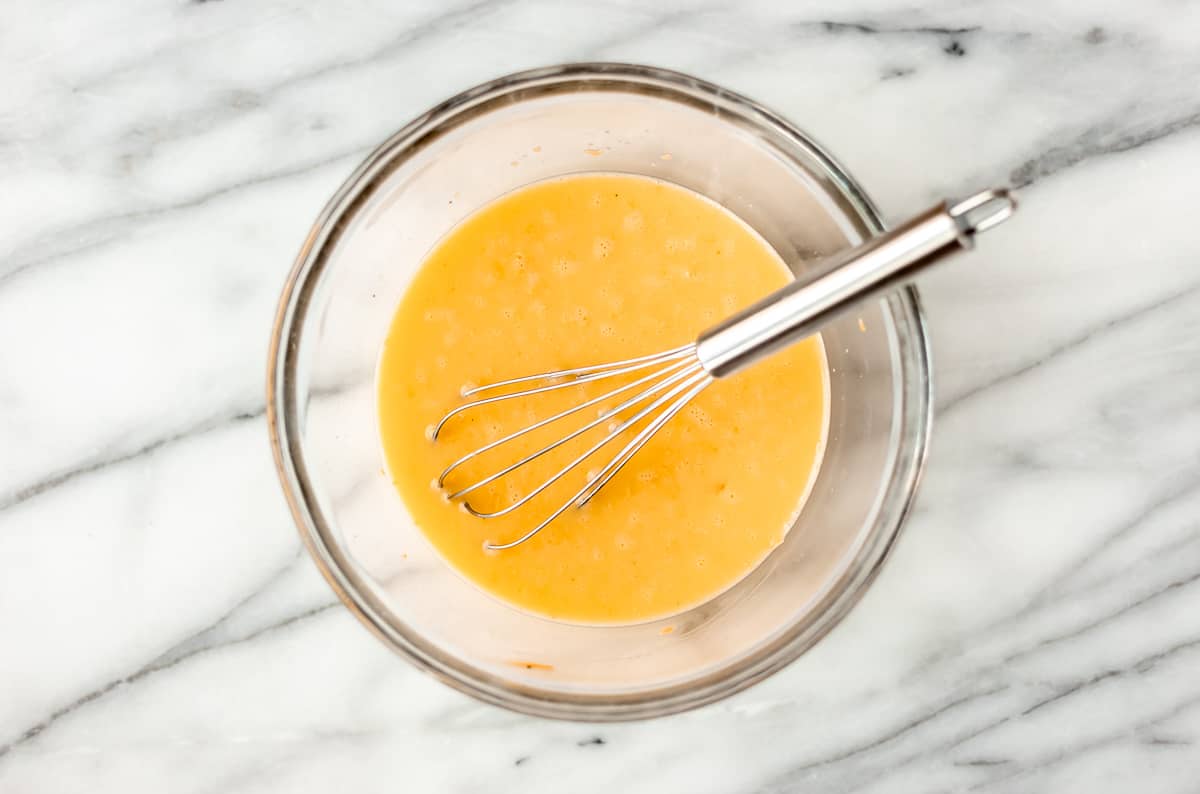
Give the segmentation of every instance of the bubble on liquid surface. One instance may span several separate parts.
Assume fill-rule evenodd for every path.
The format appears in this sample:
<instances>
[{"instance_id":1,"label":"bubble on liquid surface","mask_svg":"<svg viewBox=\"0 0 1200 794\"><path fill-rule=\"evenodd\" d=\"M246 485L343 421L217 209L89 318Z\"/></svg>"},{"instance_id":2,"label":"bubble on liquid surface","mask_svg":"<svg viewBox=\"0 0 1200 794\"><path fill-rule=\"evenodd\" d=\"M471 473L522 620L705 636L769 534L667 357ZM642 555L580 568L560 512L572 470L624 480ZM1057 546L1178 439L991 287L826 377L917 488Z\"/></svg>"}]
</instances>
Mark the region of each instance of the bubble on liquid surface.
<instances>
[{"instance_id":1,"label":"bubble on liquid surface","mask_svg":"<svg viewBox=\"0 0 1200 794\"><path fill-rule=\"evenodd\" d=\"M696 240L692 237L673 237L667 239L664 243L664 249L670 254L694 251L696 247Z\"/></svg>"},{"instance_id":2,"label":"bubble on liquid surface","mask_svg":"<svg viewBox=\"0 0 1200 794\"><path fill-rule=\"evenodd\" d=\"M685 411L687 415L692 421L701 426L707 428L712 427L713 423L710 415L701 406L694 405L688 405Z\"/></svg>"}]
</instances>

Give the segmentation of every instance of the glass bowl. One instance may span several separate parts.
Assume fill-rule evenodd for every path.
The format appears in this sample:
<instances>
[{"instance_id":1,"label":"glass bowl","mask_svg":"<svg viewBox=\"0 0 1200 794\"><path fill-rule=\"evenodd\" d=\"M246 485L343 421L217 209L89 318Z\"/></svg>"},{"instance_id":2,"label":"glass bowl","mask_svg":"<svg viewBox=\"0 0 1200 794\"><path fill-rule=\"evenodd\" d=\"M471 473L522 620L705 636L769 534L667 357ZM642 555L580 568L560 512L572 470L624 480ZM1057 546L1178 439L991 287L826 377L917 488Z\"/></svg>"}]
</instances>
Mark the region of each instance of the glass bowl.
<instances>
[{"instance_id":1,"label":"glass bowl","mask_svg":"<svg viewBox=\"0 0 1200 794\"><path fill-rule=\"evenodd\" d=\"M478 207L515 188L548 177L580 172L626 172L666 179L708 196L750 223L798 273L811 261L882 231L879 215L857 183L817 144L783 119L737 94L679 73L624 64L578 64L527 71L465 91L413 121L376 149L332 198L312 227L285 286L273 331L267 393L268 422L279 476L302 537L314 560L343 603L384 642L425 672L482 700L534 715L595 721L646 718L690 709L730 695L774 673L812 646L846 614L878 571L912 503L930 429L931 388L927 344L915 291L898 291L827 326L822 333L830 370L830 425L823 462L807 503L781 545L750 575L712 600L668 619L620 627L563 624L521 612L483 593L443 562L418 530L382 468L375 399L376 359L395 307L424 256L447 231Z\"/></svg>"}]
</instances>

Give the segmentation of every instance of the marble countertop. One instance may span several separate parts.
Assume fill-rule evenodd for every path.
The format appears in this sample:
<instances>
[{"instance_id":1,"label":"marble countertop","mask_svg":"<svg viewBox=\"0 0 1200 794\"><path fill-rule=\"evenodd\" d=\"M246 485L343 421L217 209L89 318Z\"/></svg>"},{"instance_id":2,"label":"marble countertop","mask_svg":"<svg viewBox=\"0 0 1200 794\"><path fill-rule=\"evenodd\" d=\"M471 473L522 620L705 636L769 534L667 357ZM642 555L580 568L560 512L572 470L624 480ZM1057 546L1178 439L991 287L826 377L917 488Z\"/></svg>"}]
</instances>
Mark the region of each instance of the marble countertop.
<instances>
[{"instance_id":1,"label":"marble countertop","mask_svg":"<svg viewBox=\"0 0 1200 794\"><path fill-rule=\"evenodd\" d=\"M748 792L1184 792L1200 780L1200 41L1200 5L1175 2L850 2L552 2L548 0L304 3L298 0L88 3L7 0L0 16L0 618L0 791L10 794L69 792L497 791ZM275 301L299 244L322 203L372 145L438 99L492 76L530 66L584 59L640 61L680 69L730 86L778 109L831 148L894 220L936 198L994 183L1020 186L1023 210L965 266L942 269L923 283L938 380L934 445L916 511L885 571L850 617L811 653L769 681L713 707L649 723L595 726L534 720L477 703L411 670L341 610L301 549L272 470L262 411L266 344Z\"/></svg>"}]
</instances>

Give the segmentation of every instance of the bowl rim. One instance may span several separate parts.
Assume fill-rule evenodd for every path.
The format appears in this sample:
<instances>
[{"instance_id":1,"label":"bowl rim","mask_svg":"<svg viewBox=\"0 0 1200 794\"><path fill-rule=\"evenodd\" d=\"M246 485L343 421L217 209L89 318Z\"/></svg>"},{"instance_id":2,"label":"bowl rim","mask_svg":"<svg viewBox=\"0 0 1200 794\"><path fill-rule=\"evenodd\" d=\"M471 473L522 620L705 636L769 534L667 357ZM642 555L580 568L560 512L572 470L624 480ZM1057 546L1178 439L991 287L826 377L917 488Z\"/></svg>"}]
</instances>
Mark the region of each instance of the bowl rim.
<instances>
[{"instance_id":1,"label":"bowl rim","mask_svg":"<svg viewBox=\"0 0 1200 794\"><path fill-rule=\"evenodd\" d=\"M680 72L638 64L581 62L532 69L500 77L457 94L408 123L373 150L331 197L308 232L283 287L271 333L266 388L266 419L277 475L302 540L314 562L343 605L378 638L425 673L474 698L533 716L597 722L622 721L662 716L699 707L739 692L783 669L830 632L858 602L887 559L914 502L928 450L932 418L933 390L929 343L918 293L911 285L885 296L892 320L892 338L900 364L897 438L909 440L908 446L899 442L873 523L853 563L822 594L806 616L735 664L684 682L622 695L553 691L501 679L461 658L451 657L413 631L406 631L389 618L384 600L334 540L330 522L321 513L305 463L296 389L297 351L306 313L343 218L356 211L401 152L425 146L456 120L496 100L533 89L572 83L613 90L638 88L675 99L709 102L767 130L811 159L836 192L829 196L844 203L847 215L865 238L886 229L878 210L855 179L817 142L779 115L740 94Z\"/></svg>"}]
</instances>

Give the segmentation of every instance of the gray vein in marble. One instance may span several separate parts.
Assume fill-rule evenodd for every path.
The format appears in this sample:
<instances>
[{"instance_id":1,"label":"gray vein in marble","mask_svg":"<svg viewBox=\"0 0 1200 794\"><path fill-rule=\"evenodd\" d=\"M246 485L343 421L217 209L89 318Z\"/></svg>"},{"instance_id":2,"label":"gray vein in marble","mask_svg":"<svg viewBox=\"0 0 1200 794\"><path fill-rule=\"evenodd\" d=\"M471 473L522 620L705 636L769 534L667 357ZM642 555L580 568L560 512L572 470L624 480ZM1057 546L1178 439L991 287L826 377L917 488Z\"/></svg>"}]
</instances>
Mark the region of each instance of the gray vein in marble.
<instances>
[{"instance_id":1,"label":"gray vein in marble","mask_svg":"<svg viewBox=\"0 0 1200 794\"><path fill-rule=\"evenodd\" d=\"M206 207L212 202L240 191L288 180L340 162L365 152L368 145L356 145L292 166L242 179L181 200L100 217L81 223L51 230L20 246L6 258L4 268L0 273L0 287L25 272L40 265L58 262L120 242L131 228L147 221L181 211ZM72 244L62 245L63 238L76 240Z\"/></svg>"},{"instance_id":2,"label":"gray vein in marble","mask_svg":"<svg viewBox=\"0 0 1200 794\"><path fill-rule=\"evenodd\" d=\"M250 641L319 614L341 604L337 601L325 603L288 616L239 636L221 638L222 629L246 607L273 587L303 559L308 561L298 548L288 561L269 575L210 624L180 640L134 672L111 681L86 693L19 734L17 738L0 747L0 759L16 747L24 745L41 735L56 722L125 685L134 683L205 653ZM78 478L141 458L169 446L214 432L232 425L263 417L265 407L256 410L198 424L188 430L161 438L133 452L74 469L20 491L9 501L0 503L0 511L63 485ZM340 384L312 391L312 399L331 399L344 394L357 384ZM351 499L371 478L361 477L351 481L344 493L333 498L338 503ZM392 575L394 580L422 573L410 570Z\"/></svg>"},{"instance_id":3,"label":"gray vein in marble","mask_svg":"<svg viewBox=\"0 0 1200 794\"><path fill-rule=\"evenodd\" d=\"M1042 179L1095 158L1135 150L1149 144L1192 129L1200 125L1200 109L1194 108L1163 123L1143 129L1138 128L1138 108L1130 107L1124 112L1085 129L1067 143L1052 146L1013 169L1009 176L1012 187L1025 188Z\"/></svg>"},{"instance_id":4,"label":"gray vein in marble","mask_svg":"<svg viewBox=\"0 0 1200 794\"><path fill-rule=\"evenodd\" d=\"M260 402L251 408L241 408L211 417L147 441L135 449L101 456L96 458L67 464L57 471L44 475L32 483L13 489L8 496L0 499L0 513L83 477L143 458L162 449L245 422L257 420L265 415L265 405ZM351 376L340 382L332 381L314 386L309 393L309 400L323 400L336 398L373 380L373 372L366 375L351 372ZM359 482L357 488L365 483Z\"/></svg>"},{"instance_id":5,"label":"gray vein in marble","mask_svg":"<svg viewBox=\"0 0 1200 794\"><path fill-rule=\"evenodd\" d=\"M932 26L894 26L874 23L826 20L822 21L797 23L796 28L810 28L817 26L827 32L834 33L851 32L872 35L884 34L889 35L920 35L953 36L975 33L983 29L978 25L956 27ZM1015 35L1027 37L1029 33L1023 32Z\"/></svg>"},{"instance_id":6,"label":"gray vein in marble","mask_svg":"<svg viewBox=\"0 0 1200 794\"><path fill-rule=\"evenodd\" d=\"M1068 750L1061 751L1048 758L1031 765L1027 764L1015 769L1005 769L1002 773L980 782L967 787L965 791L979 791L1007 781L1029 775L1035 772L1075 758L1101 748L1121 739L1124 735L1115 735L1080 744Z\"/></svg>"},{"instance_id":7,"label":"gray vein in marble","mask_svg":"<svg viewBox=\"0 0 1200 794\"><path fill-rule=\"evenodd\" d=\"M0 500L0 512L16 506L83 477L143 458L159 450L177 443L197 438L239 423L257 420L264 415L265 407L261 405L251 409L238 409L233 412L204 420L182 429L149 441L135 449L102 456L72 464L26 485L15 489L7 496Z\"/></svg>"},{"instance_id":8,"label":"gray vein in marble","mask_svg":"<svg viewBox=\"0 0 1200 794\"><path fill-rule=\"evenodd\" d=\"M1013 759L1003 758L976 758L967 760L953 762L953 766L970 767L984 767L999 766L1013 763Z\"/></svg>"},{"instance_id":9,"label":"gray vein in marble","mask_svg":"<svg viewBox=\"0 0 1200 794\"><path fill-rule=\"evenodd\" d=\"M1177 738L1152 736L1142 741L1145 744L1159 746L1171 746L1178 747L1189 746L1193 744L1191 740L1184 738Z\"/></svg>"},{"instance_id":10,"label":"gray vein in marble","mask_svg":"<svg viewBox=\"0 0 1200 794\"><path fill-rule=\"evenodd\" d=\"M1088 571L1089 566L1114 544L1137 531L1147 522L1154 519L1161 513L1175 507L1200 493L1200 468L1180 471L1167 481L1161 490L1148 494L1148 499L1103 535L1085 552L1065 565L1047 586L1034 593L1027 605L1010 616L1010 620L1020 619L1029 612L1050 604L1055 597L1084 595L1108 584L1104 582L1094 583L1077 588L1066 587ZM1156 560L1200 539L1186 533L1179 540L1130 563Z\"/></svg>"},{"instance_id":11,"label":"gray vein in marble","mask_svg":"<svg viewBox=\"0 0 1200 794\"><path fill-rule=\"evenodd\" d=\"M1200 125L1200 109L1192 109L1161 124L1140 129L1139 108L1131 107L1096 122L1065 143L1055 143L1011 168L1008 179L1013 187L1027 188L1036 182L1095 158L1133 150ZM953 26L892 24L884 21L862 20L803 20L790 23L789 29L834 34L860 34L866 36L935 36L949 39L942 50L947 56L962 57L967 54L959 39L976 35L991 35L1014 41L1032 40L1035 34L1024 30L992 30L979 25ZM1109 35L1102 26L1094 26L1075 39L1089 48L1109 42ZM885 81L912 74L917 69L906 66L887 69L879 79Z\"/></svg>"},{"instance_id":12,"label":"gray vein in marble","mask_svg":"<svg viewBox=\"0 0 1200 794\"><path fill-rule=\"evenodd\" d=\"M884 81L899 79L915 74L916 70L915 67L893 67L886 70L879 80Z\"/></svg>"},{"instance_id":13,"label":"gray vein in marble","mask_svg":"<svg viewBox=\"0 0 1200 794\"><path fill-rule=\"evenodd\" d=\"M1056 585L1062 582L1069 581L1074 570L1071 564L1067 564L1054 584L1035 595L1026 606L1009 616L980 630L981 634L989 630L1017 623L1040 610L1056 606L1056 602L1049 596L1053 593L1074 597L1093 593L1112 586L1103 580L1083 589L1064 591ZM1009 657L1010 661L1033 652L1043 645L1080 635L1109 619L1115 618L1144 604L1194 582L1200 574L1175 579L1109 614L1106 618L1091 624L1084 624L1062 636L1041 641L1037 645L1016 653ZM1156 550L1144 558L1132 559L1131 564L1150 562L1176 554L1180 549L1197 542L1195 535L1185 535L1181 540ZM1120 526L1113 536L1122 536L1137 529L1157 511L1177 501L1173 499L1168 503L1156 503L1138 518ZM1111 540L1105 539L1083 558L1091 558L1109 544ZM1197 490L1192 487L1181 494L1180 499L1194 494Z\"/></svg>"},{"instance_id":14,"label":"gray vein in marble","mask_svg":"<svg viewBox=\"0 0 1200 794\"><path fill-rule=\"evenodd\" d=\"M761 56L766 52L795 46L794 33L828 38L851 35L888 40L897 40L937 38L946 42L941 49L943 55L958 57L966 54L959 43L960 38L986 38L1007 41L1025 41L1034 38L1030 31L985 28L981 25L909 25L879 20L817 20L801 19L785 21L781 27L785 34L782 38L773 30L755 31L764 37L770 36L773 40L769 47L758 41L755 46L738 51L735 57L728 57L715 61L715 66L720 68L740 63L750 56ZM880 79L884 81L895 78L894 70L884 71ZM917 71L912 67L903 67L905 75ZM953 44L959 45L956 50L950 51Z\"/></svg>"},{"instance_id":15,"label":"gray vein in marble","mask_svg":"<svg viewBox=\"0 0 1200 794\"><path fill-rule=\"evenodd\" d=\"M1188 501L1200 494L1200 479L1190 479L1181 486L1170 487L1166 496L1156 495L1149 507L1138 517L1118 527L1089 553L1085 554L1072 569L1066 570L1059 581L1045 588L1046 596L1040 590L1034 599L1039 605L1047 603L1049 593L1060 592L1064 595L1073 597L1094 592L1109 585L1105 579L1094 581L1083 587L1064 589L1057 585L1071 582L1087 571L1089 564L1114 543L1134 533L1147 521L1152 520L1161 512L1175 507L1181 503ZM1173 556L1188 546L1197 543L1200 538L1190 533L1184 533L1176 541L1164 545L1145 557L1137 559L1137 563L1157 561Z\"/></svg>"},{"instance_id":16,"label":"gray vein in marble","mask_svg":"<svg viewBox=\"0 0 1200 794\"><path fill-rule=\"evenodd\" d=\"M351 57L332 63L327 63L305 71L296 72L255 91L259 98L281 91L297 84L345 71L388 58L406 45L459 28L468 23L480 23L479 13L510 5L513 0L476 0L466 5L437 13L425 20L406 27L383 45L371 50L357 52ZM73 87L76 91L93 89L121 75L141 72L170 55L174 48L163 48L134 61L124 63L114 69L99 73Z\"/></svg>"},{"instance_id":17,"label":"gray vein in marble","mask_svg":"<svg viewBox=\"0 0 1200 794\"><path fill-rule=\"evenodd\" d=\"M977 790L989 787L1014 777L1025 777L1039 770L1080 756L1085 753L1129 739L1129 735L1139 729L1148 727L1200 705L1200 697L1186 699L1178 706L1146 720L1139 721L1091 741L1086 741L1032 762L1023 759L1020 765L986 765L1000 767L1001 774L967 788L966 790ZM874 782L902 767L962 745L1014 720L1014 716L1006 716L1000 720L988 723L966 735L962 739L903 760L898 764L890 764L880 774L870 778L869 782ZM849 793L860 787L846 789ZM1080 691L1084 686L1072 692Z\"/></svg>"},{"instance_id":18,"label":"gray vein in marble","mask_svg":"<svg viewBox=\"0 0 1200 794\"><path fill-rule=\"evenodd\" d=\"M1176 591L1200 580L1200 571L1185 577L1173 580L1152 592L1098 618L1085 622L1065 632L1044 638L1031 647L1011 654L1004 659L1004 663L1009 663L1041 651L1052 645L1079 637L1097 628L1104 626L1110 621L1121 617L1165 596L1172 595Z\"/></svg>"},{"instance_id":19,"label":"gray vein in marble","mask_svg":"<svg viewBox=\"0 0 1200 794\"><path fill-rule=\"evenodd\" d=\"M999 718L974 726L951 741L923 749L903 759L888 762L880 774L862 782L867 783L899 768L934 755L939 755L961 746L999 727L1078 694L1109 680L1145 675L1151 672L1162 662L1200 647L1200 637L1182 640L1124 666L1108 669L1082 679L1056 686L1051 694L1022 705L1019 711L1010 711ZM827 759L809 762L789 770L785 775L760 790L766 792L790 790L791 784L818 768L834 765L850 758L867 755L892 744L920 726L934 722L964 704L1008 691L1013 684L1005 684L953 700L872 741ZM1154 718L1159 721L1178 712L1173 709ZM1200 705L1200 695L1187 701L1192 705ZM1124 738L1128 732L1124 731L1117 735ZM1145 721L1137 725L1148 724L1153 721Z\"/></svg>"},{"instance_id":20,"label":"gray vein in marble","mask_svg":"<svg viewBox=\"0 0 1200 794\"><path fill-rule=\"evenodd\" d=\"M1129 741L1131 733L1153 726L1160 722L1188 711L1200 704L1200 695L1185 699L1176 706L1154 717L1136 722L1127 728L1110 733L1094 740L1081 743L1073 747L1051 753L1032 763L1025 763L1021 767L1005 771L1001 774L988 780L968 787L967 791L981 790L1009 780L1031 776L1038 771L1076 758L1122 741ZM1185 743L1177 746L1189 746Z\"/></svg>"},{"instance_id":21,"label":"gray vein in marble","mask_svg":"<svg viewBox=\"0 0 1200 794\"><path fill-rule=\"evenodd\" d=\"M18 734L16 738L0 746L0 759L12 751L34 740L60 720L101 699L123 686L132 684L177 666L189 660L210 652L246 643L289 627L340 606L337 600L303 610L239 636L210 642L212 637L242 609L283 577L301 557L296 553L285 565L270 574L232 607L210 624L180 641L137 670L96 688L54 711L46 717Z\"/></svg>"},{"instance_id":22,"label":"gray vein in marble","mask_svg":"<svg viewBox=\"0 0 1200 794\"><path fill-rule=\"evenodd\" d=\"M299 563L307 564L308 558L298 545L294 552L286 561L271 572L210 624L178 641L145 666L161 670L180 663L193 656L229 644L229 638L222 636L223 631L240 612L281 582L294 571ZM278 628L296 621L294 614L269 625ZM248 634L243 640L250 639Z\"/></svg>"},{"instance_id":23,"label":"gray vein in marble","mask_svg":"<svg viewBox=\"0 0 1200 794\"><path fill-rule=\"evenodd\" d=\"M790 777L822 767L830 766L867 753L889 744L905 736L917 728L978 699L987 698L1009 689L1008 685L1001 685L976 692L972 692L944 703L932 711L921 715L892 730L865 743L822 759L806 763L789 771Z\"/></svg>"},{"instance_id":24,"label":"gray vein in marble","mask_svg":"<svg viewBox=\"0 0 1200 794\"><path fill-rule=\"evenodd\" d=\"M1097 589L1112 587L1107 580L1079 590L1063 590L1062 585L1068 582L1108 547L1122 537L1135 531L1158 513L1193 495L1200 486L1200 481L1190 477L1183 485L1168 488L1166 495L1158 495L1103 537L1080 558L1065 563L1060 573L1050 577L1051 584L1036 592L1024 606L1000 618L977 627L963 642L969 643L972 638L984 638L1000 631L1009 631L1031 617L1062 604L1056 597L1085 595ZM1081 636L1164 596L1170 595L1200 579L1199 572L1169 581L1136 598L1131 602L1111 611L1101 619L1085 621L1060 634L1041 638L1031 645L1008 654L999 662L989 664L983 669L997 671L1007 664L1033 654L1056 643ZM909 681L931 666L948 662L956 655L953 651L941 650L924 658L912 666L912 671L902 680ZM1132 564L1150 561L1175 553L1180 547L1196 543L1200 538L1188 533L1178 542L1156 550L1146 557L1130 562Z\"/></svg>"},{"instance_id":25,"label":"gray vein in marble","mask_svg":"<svg viewBox=\"0 0 1200 794\"><path fill-rule=\"evenodd\" d=\"M438 14L424 22L404 29L383 45L352 57L286 76L269 84L221 95L216 102L203 103L186 115L177 116L168 122L171 134L154 136L153 146L180 140L209 131L267 105L272 97L298 85L386 60L403 52L405 46L460 28L467 21L478 22L478 13L506 5L511 0L479 0L459 8ZM89 90L113 77L111 73L96 77L79 86L75 90ZM144 62L122 66L119 73L145 68ZM146 58L146 62L156 62L162 55L161 51Z\"/></svg>"},{"instance_id":26,"label":"gray vein in marble","mask_svg":"<svg viewBox=\"0 0 1200 794\"><path fill-rule=\"evenodd\" d=\"M1142 320L1165 308L1186 302L1200 292L1200 283L1191 283L1175 289L1165 296L1111 318L1078 334L1027 363L993 377L957 395L938 401L937 408L940 417L945 417L980 395L998 386L1009 383L1050 363L1055 363L1063 357L1132 322Z\"/></svg>"},{"instance_id":27,"label":"gray vein in marble","mask_svg":"<svg viewBox=\"0 0 1200 794\"><path fill-rule=\"evenodd\" d=\"M963 57L968 53L962 44L962 38L985 32L983 27L978 25L954 27L931 25L912 26L860 21L821 20L796 22L793 26L794 30L809 31L818 30L822 32L836 35L843 34L860 34L868 36L933 36L946 40L941 49L944 54L954 57ZM911 69L891 69L880 78L886 80L910 74L916 70ZM1033 34L1025 31L1009 31L998 34L1010 39L1029 39Z\"/></svg>"},{"instance_id":28,"label":"gray vein in marble","mask_svg":"<svg viewBox=\"0 0 1200 794\"><path fill-rule=\"evenodd\" d=\"M987 726L985 730L990 730L998 725L1029 715L1044 707L1049 706L1111 679L1144 675L1152 671L1161 662L1200 646L1200 636L1176 643L1162 650L1141 658L1130 664L1122 667L1104 670L1087 678L1064 685L1048 697L1037 700L1018 713L1009 715L994 725ZM969 740L981 735L984 731L975 731L968 738L949 745L947 749L959 746ZM1200 695L1187 702L1200 706Z\"/></svg>"}]
</instances>

